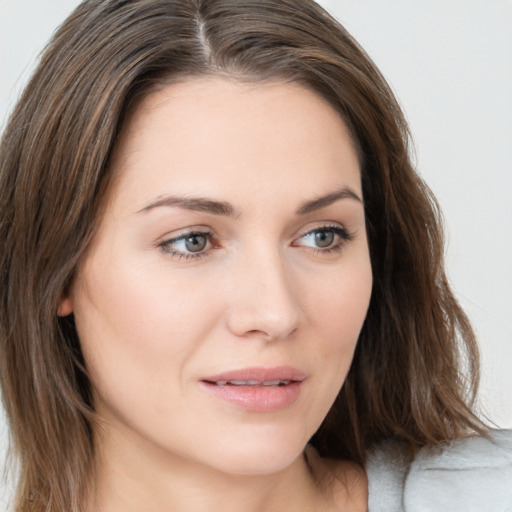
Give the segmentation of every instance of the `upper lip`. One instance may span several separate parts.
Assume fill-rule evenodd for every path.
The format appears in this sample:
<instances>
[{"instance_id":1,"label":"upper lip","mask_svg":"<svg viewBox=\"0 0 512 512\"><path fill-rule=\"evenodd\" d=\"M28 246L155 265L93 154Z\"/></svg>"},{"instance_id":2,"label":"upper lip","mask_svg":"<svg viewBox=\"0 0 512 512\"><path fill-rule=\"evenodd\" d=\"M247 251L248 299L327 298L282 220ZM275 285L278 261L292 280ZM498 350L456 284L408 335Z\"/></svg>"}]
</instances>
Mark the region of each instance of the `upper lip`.
<instances>
[{"instance_id":1,"label":"upper lip","mask_svg":"<svg viewBox=\"0 0 512 512\"><path fill-rule=\"evenodd\" d=\"M253 367L223 372L221 373L205 377L200 380L212 383L222 381L252 381L265 382L281 380L282 381L303 381L306 377L305 373L291 366L280 366L276 367Z\"/></svg>"}]
</instances>

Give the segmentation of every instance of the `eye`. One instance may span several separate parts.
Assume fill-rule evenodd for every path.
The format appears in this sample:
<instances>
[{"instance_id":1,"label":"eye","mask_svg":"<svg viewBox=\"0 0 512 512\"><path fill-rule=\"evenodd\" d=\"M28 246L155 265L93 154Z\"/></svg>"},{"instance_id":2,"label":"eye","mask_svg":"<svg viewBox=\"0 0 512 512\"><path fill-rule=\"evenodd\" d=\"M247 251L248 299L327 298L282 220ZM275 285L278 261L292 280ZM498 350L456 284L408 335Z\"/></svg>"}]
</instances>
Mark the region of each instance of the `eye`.
<instances>
[{"instance_id":1,"label":"eye","mask_svg":"<svg viewBox=\"0 0 512 512\"><path fill-rule=\"evenodd\" d=\"M211 239L213 234L210 232L203 232L195 231L193 232L185 233L177 237L161 242L159 245L165 253L169 254L174 257L181 258L188 258L199 257L205 255L212 245Z\"/></svg>"},{"instance_id":2,"label":"eye","mask_svg":"<svg viewBox=\"0 0 512 512\"><path fill-rule=\"evenodd\" d=\"M335 239L335 234L332 230L319 231L312 233L308 235L314 237L314 242L316 246L320 248L324 248L328 247L332 245Z\"/></svg>"},{"instance_id":3,"label":"eye","mask_svg":"<svg viewBox=\"0 0 512 512\"><path fill-rule=\"evenodd\" d=\"M345 242L350 241L352 238L351 234L344 228L339 226L321 226L323 227L316 228L306 233L297 240L292 245L310 247L316 249L320 252L328 252L334 250L341 249Z\"/></svg>"},{"instance_id":4,"label":"eye","mask_svg":"<svg viewBox=\"0 0 512 512\"><path fill-rule=\"evenodd\" d=\"M183 240L186 250L193 253L199 252L203 251L206 247L208 243L208 238L201 234L194 234L189 236Z\"/></svg>"}]
</instances>

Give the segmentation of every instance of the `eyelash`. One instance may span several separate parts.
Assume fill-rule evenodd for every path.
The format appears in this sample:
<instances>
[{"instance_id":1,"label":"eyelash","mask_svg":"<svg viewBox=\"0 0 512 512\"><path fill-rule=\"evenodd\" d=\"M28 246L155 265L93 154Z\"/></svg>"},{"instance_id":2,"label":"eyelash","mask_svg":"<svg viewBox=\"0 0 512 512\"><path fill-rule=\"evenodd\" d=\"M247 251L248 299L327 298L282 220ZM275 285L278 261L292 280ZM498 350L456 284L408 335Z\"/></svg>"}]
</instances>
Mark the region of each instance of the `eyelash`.
<instances>
[{"instance_id":1,"label":"eyelash","mask_svg":"<svg viewBox=\"0 0 512 512\"><path fill-rule=\"evenodd\" d=\"M203 237L207 238L207 243L212 244L214 233L210 231L191 231L174 238L162 241L158 245L164 253L172 257L180 260L184 259L186 260L202 258L208 256L211 251L207 250L196 253L188 253L170 249L172 245L190 238L197 237ZM326 248L308 247L316 253L326 254L330 254L341 251L347 242L349 242L353 239L353 235L345 228L335 225L325 225L311 230L300 236L297 240L303 239L308 236L312 236L318 233L327 232L332 232L340 239L332 245ZM299 247L302 245L294 245Z\"/></svg>"},{"instance_id":2,"label":"eyelash","mask_svg":"<svg viewBox=\"0 0 512 512\"><path fill-rule=\"evenodd\" d=\"M209 231L192 231L183 234L177 237L167 240L162 241L159 246L165 254L177 259L195 259L205 257L209 255L209 252L188 253L175 250L169 249L172 245L176 243L190 238L197 237L203 237L207 238L207 243L212 244L213 232Z\"/></svg>"},{"instance_id":3,"label":"eyelash","mask_svg":"<svg viewBox=\"0 0 512 512\"><path fill-rule=\"evenodd\" d=\"M345 244L353 239L353 235L345 228L335 225L325 225L311 230L302 235L299 239L319 233L326 232L332 232L337 235L339 239L333 243L333 245L326 248L310 247L315 253L320 253L325 255L340 252L344 248Z\"/></svg>"}]
</instances>

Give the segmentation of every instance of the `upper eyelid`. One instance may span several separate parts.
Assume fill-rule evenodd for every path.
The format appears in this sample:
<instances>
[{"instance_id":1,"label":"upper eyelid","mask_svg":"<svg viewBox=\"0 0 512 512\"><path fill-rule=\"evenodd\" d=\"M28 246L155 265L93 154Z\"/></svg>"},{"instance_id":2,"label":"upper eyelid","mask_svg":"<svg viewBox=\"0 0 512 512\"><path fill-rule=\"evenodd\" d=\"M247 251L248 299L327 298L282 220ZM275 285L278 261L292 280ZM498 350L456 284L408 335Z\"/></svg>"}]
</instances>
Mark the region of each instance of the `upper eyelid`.
<instances>
[{"instance_id":1,"label":"upper eyelid","mask_svg":"<svg viewBox=\"0 0 512 512\"><path fill-rule=\"evenodd\" d=\"M167 245L184 240L190 237L197 236L204 236L208 238L211 242L214 238L214 234L211 230L207 230L193 229L194 230L184 231L180 234L174 235L168 234L161 237L157 244L159 246L163 246Z\"/></svg>"},{"instance_id":2,"label":"upper eyelid","mask_svg":"<svg viewBox=\"0 0 512 512\"><path fill-rule=\"evenodd\" d=\"M213 230L203 227L196 228L186 228L182 230L177 230L178 234L171 233L167 233L160 238L160 243L179 240L195 235L214 236Z\"/></svg>"},{"instance_id":3,"label":"upper eyelid","mask_svg":"<svg viewBox=\"0 0 512 512\"><path fill-rule=\"evenodd\" d=\"M338 224L331 223L327 224L322 224L318 226L307 229L304 234L306 234L317 231L332 229L345 229L342 225Z\"/></svg>"},{"instance_id":4,"label":"upper eyelid","mask_svg":"<svg viewBox=\"0 0 512 512\"><path fill-rule=\"evenodd\" d=\"M298 234L296 238L300 238L309 234L324 230L341 230L349 233L349 230L343 225L339 223L335 223L331 222L331 223L322 224L314 227L309 228L306 230L302 231L302 234Z\"/></svg>"},{"instance_id":5,"label":"upper eyelid","mask_svg":"<svg viewBox=\"0 0 512 512\"><path fill-rule=\"evenodd\" d=\"M179 235L169 238L168 241L177 241L185 239L194 236L200 236L213 237L213 233L210 231L203 231L195 230L193 231L189 231Z\"/></svg>"}]
</instances>

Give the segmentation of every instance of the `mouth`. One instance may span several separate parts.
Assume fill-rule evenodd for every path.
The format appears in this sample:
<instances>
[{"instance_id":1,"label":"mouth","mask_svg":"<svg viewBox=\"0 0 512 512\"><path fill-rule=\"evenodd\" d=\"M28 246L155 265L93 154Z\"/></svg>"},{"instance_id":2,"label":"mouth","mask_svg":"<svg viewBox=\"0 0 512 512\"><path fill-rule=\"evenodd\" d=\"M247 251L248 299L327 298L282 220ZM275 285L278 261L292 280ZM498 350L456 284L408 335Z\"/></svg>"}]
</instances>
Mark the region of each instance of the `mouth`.
<instances>
[{"instance_id":1,"label":"mouth","mask_svg":"<svg viewBox=\"0 0 512 512\"><path fill-rule=\"evenodd\" d=\"M280 387L288 385L292 382L296 382L289 380L274 380L268 381L246 380L219 380L221 381L211 382L205 381L211 384L223 387L226 386L278 386Z\"/></svg>"},{"instance_id":2,"label":"mouth","mask_svg":"<svg viewBox=\"0 0 512 512\"><path fill-rule=\"evenodd\" d=\"M290 407L300 396L302 384L306 379L306 374L292 367L285 366L272 368L250 368L232 371L204 378L200 381L201 387L211 395L232 406L250 412L269 413Z\"/></svg>"}]
</instances>

